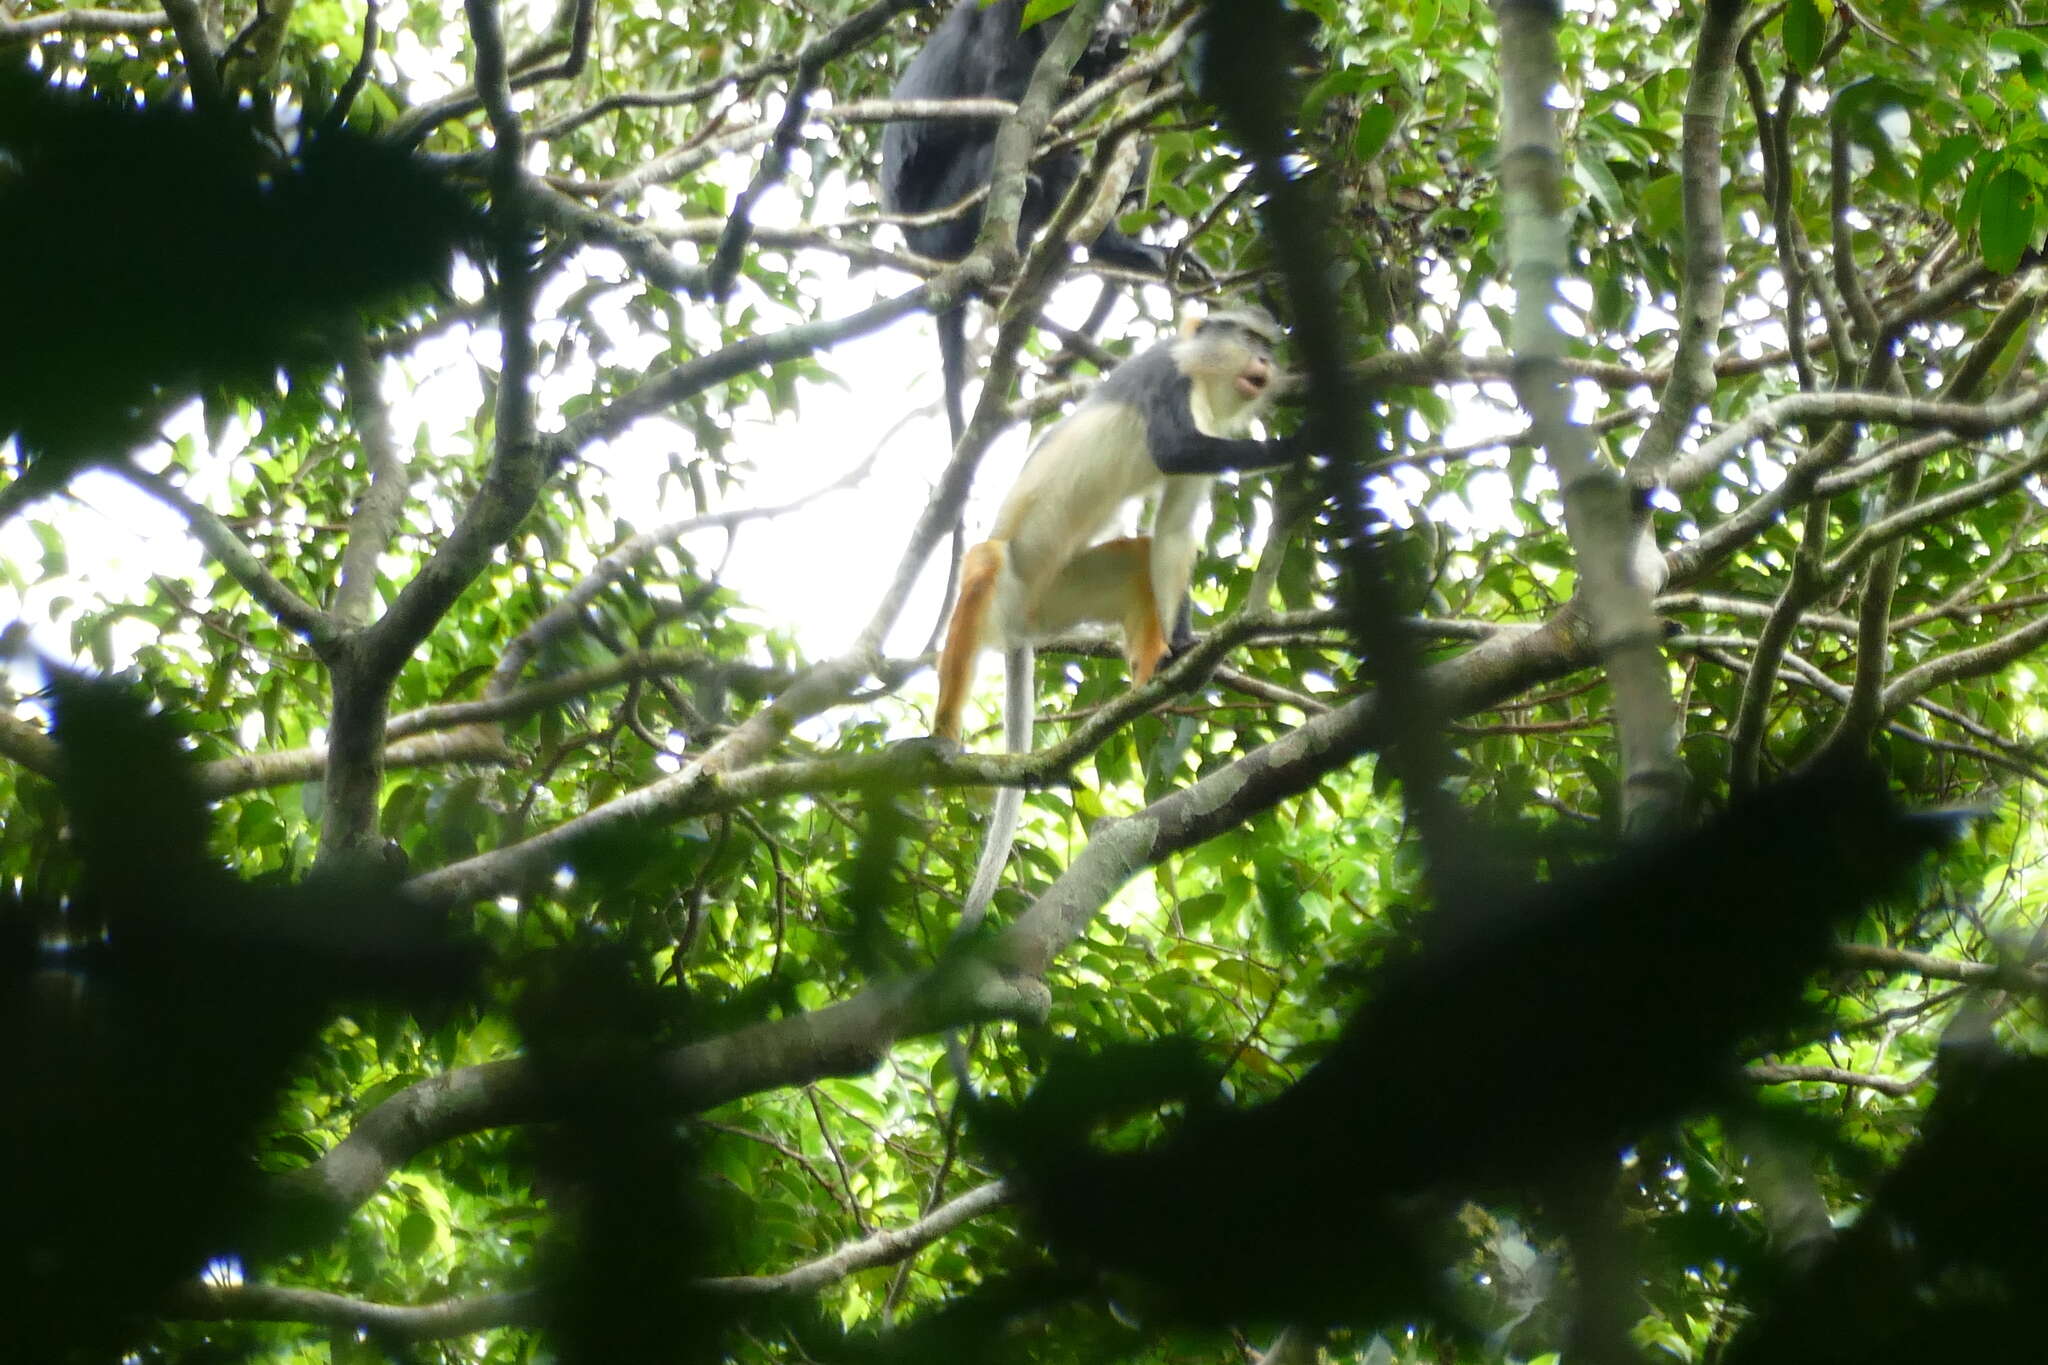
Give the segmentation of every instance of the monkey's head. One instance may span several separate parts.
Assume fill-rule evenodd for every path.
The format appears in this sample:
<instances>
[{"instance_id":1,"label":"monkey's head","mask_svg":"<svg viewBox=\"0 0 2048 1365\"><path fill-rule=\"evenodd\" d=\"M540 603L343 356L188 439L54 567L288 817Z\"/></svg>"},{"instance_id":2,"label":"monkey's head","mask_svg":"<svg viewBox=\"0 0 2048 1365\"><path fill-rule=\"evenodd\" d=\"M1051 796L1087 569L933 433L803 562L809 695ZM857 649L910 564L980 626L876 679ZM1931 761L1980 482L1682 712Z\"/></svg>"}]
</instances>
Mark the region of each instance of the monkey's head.
<instances>
[{"instance_id":1,"label":"monkey's head","mask_svg":"<svg viewBox=\"0 0 2048 1365\"><path fill-rule=\"evenodd\" d=\"M1288 376L1273 356L1282 334L1276 321L1262 309L1250 308L1210 314L1173 345L1173 356L1178 370L1189 378L1215 417L1238 429L1257 417L1287 385Z\"/></svg>"}]
</instances>

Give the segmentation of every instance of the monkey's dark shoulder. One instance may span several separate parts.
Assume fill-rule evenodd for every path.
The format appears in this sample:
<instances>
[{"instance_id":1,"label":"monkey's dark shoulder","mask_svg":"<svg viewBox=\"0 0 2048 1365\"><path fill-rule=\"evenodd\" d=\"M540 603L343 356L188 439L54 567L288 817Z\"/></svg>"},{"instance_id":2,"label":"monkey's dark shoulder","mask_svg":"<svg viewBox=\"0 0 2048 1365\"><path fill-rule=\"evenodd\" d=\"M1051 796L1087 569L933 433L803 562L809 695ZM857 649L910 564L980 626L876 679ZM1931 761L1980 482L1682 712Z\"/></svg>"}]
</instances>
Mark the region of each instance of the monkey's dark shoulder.
<instances>
[{"instance_id":1,"label":"monkey's dark shoulder","mask_svg":"<svg viewBox=\"0 0 2048 1365\"><path fill-rule=\"evenodd\" d=\"M1092 395L1092 402L1119 403L1138 409L1146 417L1147 431L1155 437L1193 427L1189 409L1190 382L1174 362L1172 340L1162 340L1115 367Z\"/></svg>"},{"instance_id":2,"label":"monkey's dark shoulder","mask_svg":"<svg viewBox=\"0 0 2048 1365\"><path fill-rule=\"evenodd\" d=\"M1100 399L1140 404L1164 385L1181 378L1172 357L1173 341L1164 339L1118 364L1102 381L1096 392Z\"/></svg>"}]
</instances>

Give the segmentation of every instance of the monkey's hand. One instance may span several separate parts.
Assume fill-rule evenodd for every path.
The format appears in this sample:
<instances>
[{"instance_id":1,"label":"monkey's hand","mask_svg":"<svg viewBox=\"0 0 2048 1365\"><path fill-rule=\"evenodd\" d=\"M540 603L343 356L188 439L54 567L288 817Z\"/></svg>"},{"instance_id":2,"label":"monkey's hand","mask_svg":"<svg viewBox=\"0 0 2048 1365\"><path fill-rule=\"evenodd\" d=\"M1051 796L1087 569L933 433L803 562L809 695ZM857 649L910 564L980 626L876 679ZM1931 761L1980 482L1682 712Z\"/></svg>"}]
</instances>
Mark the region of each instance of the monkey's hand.
<instances>
[{"instance_id":1,"label":"monkey's hand","mask_svg":"<svg viewBox=\"0 0 2048 1365\"><path fill-rule=\"evenodd\" d=\"M1290 465L1300 465L1306 463L1315 452L1310 442L1305 427L1297 429L1272 441L1274 455L1284 463Z\"/></svg>"}]
</instances>

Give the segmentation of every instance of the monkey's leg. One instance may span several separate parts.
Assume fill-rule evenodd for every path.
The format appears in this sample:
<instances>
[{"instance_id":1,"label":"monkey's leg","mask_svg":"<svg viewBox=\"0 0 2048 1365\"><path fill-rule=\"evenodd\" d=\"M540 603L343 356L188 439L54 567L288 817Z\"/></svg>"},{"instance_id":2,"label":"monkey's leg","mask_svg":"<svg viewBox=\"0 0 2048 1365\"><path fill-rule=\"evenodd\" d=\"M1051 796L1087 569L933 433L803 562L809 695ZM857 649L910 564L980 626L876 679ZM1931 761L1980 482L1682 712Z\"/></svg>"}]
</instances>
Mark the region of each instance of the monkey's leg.
<instances>
[{"instance_id":1,"label":"monkey's leg","mask_svg":"<svg viewBox=\"0 0 2048 1365\"><path fill-rule=\"evenodd\" d=\"M1007 560L1007 545L999 541L984 541L971 548L963 559L959 595L938 664L940 687L933 732L937 737L957 743L960 737L962 710L973 681L975 664L983 644L990 613Z\"/></svg>"},{"instance_id":2,"label":"monkey's leg","mask_svg":"<svg viewBox=\"0 0 2048 1365\"><path fill-rule=\"evenodd\" d=\"M1165 633L1158 611L1151 575L1152 541L1148 536L1119 538L1099 544L1074 557L1048 587L1033 614L1039 634L1052 634L1083 622L1121 625L1134 687L1148 681L1168 651Z\"/></svg>"}]
</instances>

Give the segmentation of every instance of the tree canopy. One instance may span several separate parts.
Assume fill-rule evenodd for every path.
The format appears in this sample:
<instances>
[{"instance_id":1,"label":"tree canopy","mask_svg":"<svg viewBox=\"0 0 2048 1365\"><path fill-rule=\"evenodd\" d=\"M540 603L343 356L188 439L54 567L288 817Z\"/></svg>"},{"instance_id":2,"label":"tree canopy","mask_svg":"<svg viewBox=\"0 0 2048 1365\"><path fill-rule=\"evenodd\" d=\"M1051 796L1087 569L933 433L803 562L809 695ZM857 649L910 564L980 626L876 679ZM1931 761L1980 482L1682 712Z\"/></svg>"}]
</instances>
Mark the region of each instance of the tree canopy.
<instances>
[{"instance_id":1,"label":"tree canopy","mask_svg":"<svg viewBox=\"0 0 2048 1365\"><path fill-rule=\"evenodd\" d=\"M8 1360L76 1360L1898 1361L2030 1352L2043 1292L2040 834L2048 367L2042 329L2048 4L1249 0L1074 0L1029 97L937 111L889 99L894 80L946 9L920 0L532 5L190 0L84 8L24 0L0 24L0 612L0 964ZM929 743L932 649L959 565L1021 446L1119 360L1206 309L1253 301L1283 319L1296 382L1268 422L1315 453L1297 469L1220 481L1196 586L1196 642L1135 691L1111 642L1080 635L1041 648L1035 751L999 754L992 678L962 752ZM1000 128L980 245L959 263L916 259L873 189L883 126L943 114ZM1102 266L1059 235L1013 243L1032 145L1079 146L1089 197L1140 167L1118 221L1168 250L1163 279ZM992 790L1026 788L1024 827L984 930L953 938ZM965 298L976 337L969 429L946 448L931 314ZM1094 81L1066 75L1087 35L1126 37ZM944 1057L957 1032L982 1093L964 1096Z\"/></svg>"}]
</instances>

